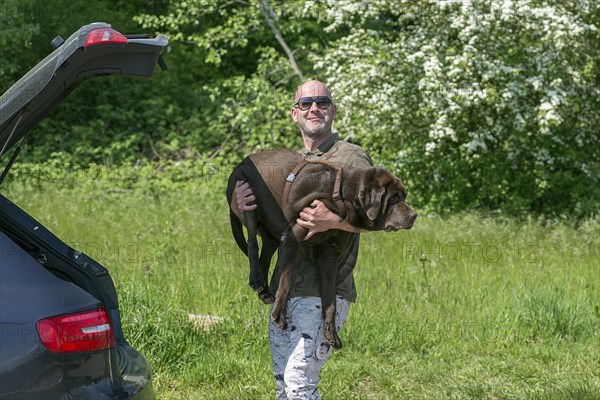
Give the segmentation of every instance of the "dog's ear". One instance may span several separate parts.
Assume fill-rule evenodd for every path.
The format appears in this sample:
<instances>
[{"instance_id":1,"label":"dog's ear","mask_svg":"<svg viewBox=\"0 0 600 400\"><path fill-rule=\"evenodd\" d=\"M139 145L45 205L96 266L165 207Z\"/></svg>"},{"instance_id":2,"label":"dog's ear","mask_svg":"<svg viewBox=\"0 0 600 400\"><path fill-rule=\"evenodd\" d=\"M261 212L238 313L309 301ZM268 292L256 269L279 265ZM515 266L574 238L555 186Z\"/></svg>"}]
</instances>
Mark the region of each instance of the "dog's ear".
<instances>
[{"instance_id":1,"label":"dog's ear","mask_svg":"<svg viewBox=\"0 0 600 400\"><path fill-rule=\"evenodd\" d=\"M377 181L373 181L364 185L359 195L359 198L368 218L372 221L376 219L380 211L382 198L385 191L385 188L379 185Z\"/></svg>"},{"instance_id":2,"label":"dog's ear","mask_svg":"<svg viewBox=\"0 0 600 400\"><path fill-rule=\"evenodd\" d=\"M374 221L379 214L382 207L382 200L386 190L386 188L395 178L390 172L383 168L379 167L373 167L369 173L364 175L364 179L361 190L359 193L359 200L363 207L369 220Z\"/></svg>"}]
</instances>

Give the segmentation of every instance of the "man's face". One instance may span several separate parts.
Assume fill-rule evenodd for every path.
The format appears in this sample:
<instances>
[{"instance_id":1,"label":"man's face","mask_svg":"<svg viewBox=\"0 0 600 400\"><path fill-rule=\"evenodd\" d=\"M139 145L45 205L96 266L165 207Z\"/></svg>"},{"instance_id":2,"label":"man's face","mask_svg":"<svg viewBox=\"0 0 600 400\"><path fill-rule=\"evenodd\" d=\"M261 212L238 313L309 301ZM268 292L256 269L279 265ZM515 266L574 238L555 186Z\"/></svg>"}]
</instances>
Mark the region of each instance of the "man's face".
<instances>
[{"instance_id":1,"label":"man's face","mask_svg":"<svg viewBox=\"0 0 600 400\"><path fill-rule=\"evenodd\" d=\"M332 124L336 114L336 107L332 102L327 108L323 109L318 106L316 101L313 101L309 108L304 111L296 106L292 108L291 113L293 120L298 123L303 134L313 139L322 137L331 134ZM295 96L295 102L301 99L308 97L314 99L320 96L324 96L331 100L331 93L321 82L307 82L298 89Z\"/></svg>"}]
</instances>

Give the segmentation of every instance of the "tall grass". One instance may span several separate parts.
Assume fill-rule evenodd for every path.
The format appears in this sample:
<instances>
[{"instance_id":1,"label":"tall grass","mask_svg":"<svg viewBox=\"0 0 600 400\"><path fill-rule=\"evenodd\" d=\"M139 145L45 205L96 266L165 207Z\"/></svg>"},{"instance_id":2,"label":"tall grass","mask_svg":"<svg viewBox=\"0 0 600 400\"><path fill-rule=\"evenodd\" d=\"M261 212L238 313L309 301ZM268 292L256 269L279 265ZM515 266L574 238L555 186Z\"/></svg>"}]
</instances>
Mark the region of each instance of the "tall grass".
<instances>
[{"instance_id":1,"label":"tall grass","mask_svg":"<svg viewBox=\"0 0 600 400\"><path fill-rule=\"evenodd\" d=\"M600 224L597 218L575 224L570 221L516 220L467 214L444 218L421 215L411 231L363 234L356 278L359 297L341 334L345 347L334 354L322 373L321 392L328 399L600 399ZM274 392L267 335L268 307L262 305L248 286L248 263L231 239L221 181L204 181L159 192L131 188L116 191L96 182L57 188L44 184L34 189L13 182L4 193L68 243L88 253L109 268L119 292L126 337L153 364L155 388L159 399L272 399ZM189 321L189 314L217 317L215 325L204 328Z\"/></svg>"}]
</instances>

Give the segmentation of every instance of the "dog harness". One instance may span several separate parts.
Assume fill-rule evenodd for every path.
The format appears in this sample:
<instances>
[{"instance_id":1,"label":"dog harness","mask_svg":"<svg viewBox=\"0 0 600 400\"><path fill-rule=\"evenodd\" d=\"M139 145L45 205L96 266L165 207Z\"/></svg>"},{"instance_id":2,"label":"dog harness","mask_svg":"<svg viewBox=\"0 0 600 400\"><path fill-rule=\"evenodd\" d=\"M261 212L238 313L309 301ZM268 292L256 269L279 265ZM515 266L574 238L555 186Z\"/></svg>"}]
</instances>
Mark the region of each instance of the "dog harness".
<instances>
[{"instance_id":1,"label":"dog harness","mask_svg":"<svg viewBox=\"0 0 600 400\"><path fill-rule=\"evenodd\" d=\"M344 220L347 214L341 194L342 168L330 162L322 160L308 161L304 160L295 166L291 173L287 177L282 199L284 206L288 203L289 192L292 184L299 173L307 164L322 164L336 171L336 176L332 196L340 214L340 222Z\"/></svg>"}]
</instances>

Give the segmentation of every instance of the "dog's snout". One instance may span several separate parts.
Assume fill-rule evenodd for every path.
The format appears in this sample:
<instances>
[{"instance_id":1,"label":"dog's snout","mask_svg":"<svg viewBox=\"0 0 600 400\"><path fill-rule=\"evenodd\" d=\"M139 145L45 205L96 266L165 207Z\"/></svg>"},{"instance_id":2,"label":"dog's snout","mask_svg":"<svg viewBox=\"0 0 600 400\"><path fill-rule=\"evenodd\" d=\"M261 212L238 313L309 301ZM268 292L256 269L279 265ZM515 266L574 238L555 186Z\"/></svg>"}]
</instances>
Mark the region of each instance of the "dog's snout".
<instances>
[{"instance_id":1,"label":"dog's snout","mask_svg":"<svg viewBox=\"0 0 600 400\"><path fill-rule=\"evenodd\" d=\"M406 222L405 229L409 229L412 228L417 217L417 213L411 210L406 219Z\"/></svg>"},{"instance_id":2,"label":"dog's snout","mask_svg":"<svg viewBox=\"0 0 600 400\"><path fill-rule=\"evenodd\" d=\"M415 221L417 217L418 216L416 212L412 211L411 211L408 218L411 223L411 225L414 224Z\"/></svg>"},{"instance_id":3,"label":"dog's snout","mask_svg":"<svg viewBox=\"0 0 600 400\"><path fill-rule=\"evenodd\" d=\"M410 209L409 208L410 211L402 221L401 226L402 229L410 229L412 228L417 217L417 213Z\"/></svg>"},{"instance_id":4,"label":"dog's snout","mask_svg":"<svg viewBox=\"0 0 600 400\"><path fill-rule=\"evenodd\" d=\"M409 206L404 203L400 203L393 213L389 215L385 224L383 228L385 232L395 231L403 229L408 229L412 228L417 217L417 213L412 210Z\"/></svg>"}]
</instances>

